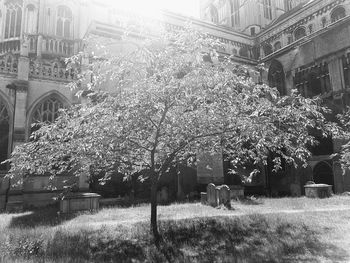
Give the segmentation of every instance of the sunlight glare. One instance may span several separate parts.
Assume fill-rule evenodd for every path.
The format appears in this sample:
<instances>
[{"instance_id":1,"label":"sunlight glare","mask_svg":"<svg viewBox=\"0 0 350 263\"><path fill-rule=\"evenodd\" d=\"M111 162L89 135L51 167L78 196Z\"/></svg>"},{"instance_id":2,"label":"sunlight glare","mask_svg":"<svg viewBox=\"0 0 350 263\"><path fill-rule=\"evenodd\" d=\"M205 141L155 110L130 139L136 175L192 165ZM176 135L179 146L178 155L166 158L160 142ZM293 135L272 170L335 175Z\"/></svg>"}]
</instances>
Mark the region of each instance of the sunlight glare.
<instances>
[{"instance_id":1,"label":"sunlight glare","mask_svg":"<svg viewBox=\"0 0 350 263\"><path fill-rule=\"evenodd\" d=\"M128 1L122 0L107 0L114 8L132 12L148 17L153 17L158 16L161 10L166 10L184 15L195 17L199 18L199 0L126 0Z\"/></svg>"}]
</instances>

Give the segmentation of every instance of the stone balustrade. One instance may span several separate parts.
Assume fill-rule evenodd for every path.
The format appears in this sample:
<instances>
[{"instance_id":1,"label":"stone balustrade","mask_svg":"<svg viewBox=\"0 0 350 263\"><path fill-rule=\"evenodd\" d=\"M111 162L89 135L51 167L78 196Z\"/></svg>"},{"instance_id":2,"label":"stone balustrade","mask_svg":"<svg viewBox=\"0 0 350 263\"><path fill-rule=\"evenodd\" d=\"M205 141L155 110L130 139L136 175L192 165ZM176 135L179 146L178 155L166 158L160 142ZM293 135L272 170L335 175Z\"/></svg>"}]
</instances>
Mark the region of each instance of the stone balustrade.
<instances>
[{"instance_id":1,"label":"stone balustrade","mask_svg":"<svg viewBox=\"0 0 350 263\"><path fill-rule=\"evenodd\" d=\"M11 40L0 42L0 56L3 55L10 53L14 54L18 54L20 51L20 40L18 39L14 39L16 40Z\"/></svg>"},{"instance_id":2,"label":"stone balustrade","mask_svg":"<svg viewBox=\"0 0 350 263\"><path fill-rule=\"evenodd\" d=\"M70 69L68 70L64 67L57 65L60 63L53 63L52 65L46 64L39 64L31 63L30 68L29 76L32 78L45 79L47 79L55 81L65 81L69 82L75 80L77 77L77 73L74 69Z\"/></svg>"},{"instance_id":3,"label":"stone balustrade","mask_svg":"<svg viewBox=\"0 0 350 263\"><path fill-rule=\"evenodd\" d=\"M39 55L51 55L65 57L69 57L77 53L80 45L81 40L74 40L58 38L53 37L44 35L28 35L27 40L28 38L28 47L29 53L41 53Z\"/></svg>"},{"instance_id":4,"label":"stone balustrade","mask_svg":"<svg viewBox=\"0 0 350 263\"><path fill-rule=\"evenodd\" d=\"M18 60L15 56L7 55L8 56L1 57L0 60L0 74L10 74L16 75L18 71Z\"/></svg>"}]
</instances>

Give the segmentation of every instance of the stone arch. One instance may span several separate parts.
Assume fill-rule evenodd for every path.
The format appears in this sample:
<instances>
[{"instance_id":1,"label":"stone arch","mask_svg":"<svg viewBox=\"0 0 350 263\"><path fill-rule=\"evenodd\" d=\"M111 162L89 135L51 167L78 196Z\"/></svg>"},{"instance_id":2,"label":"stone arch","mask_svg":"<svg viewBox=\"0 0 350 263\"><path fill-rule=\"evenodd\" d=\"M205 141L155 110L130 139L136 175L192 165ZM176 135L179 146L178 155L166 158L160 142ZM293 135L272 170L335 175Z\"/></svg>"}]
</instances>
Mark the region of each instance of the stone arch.
<instances>
[{"instance_id":1,"label":"stone arch","mask_svg":"<svg viewBox=\"0 0 350 263\"><path fill-rule=\"evenodd\" d=\"M26 7L25 12L26 18L25 23L25 27L26 33L31 34L32 34L36 33L37 19L37 11L36 7L32 4L28 4Z\"/></svg>"},{"instance_id":2,"label":"stone arch","mask_svg":"<svg viewBox=\"0 0 350 263\"><path fill-rule=\"evenodd\" d=\"M240 48L239 53L240 56L248 58L249 56L249 50L247 46L242 46L244 47Z\"/></svg>"},{"instance_id":3,"label":"stone arch","mask_svg":"<svg viewBox=\"0 0 350 263\"><path fill-rule=\"evenodd\" d=\"M31 107L28 112L27 117L27 138L32 132L39 128L31 126L36 122L45 122L49 123L54 121L58 116L58 110L62 108L68 107L70 105L69 101L66 97L59 93L55 91L45 94L36 100Z\"/></svg>"},{"instance_id":4,"label":"stone arch","mask_svg":"<svg viewBox=\"0 0 350 263\"><path fill-rule=\"evenodd\" d=\"M212 4L209 8L210 19L212 21L210 22L217 23L219 22L219 16L217 8L213 5Z\"/></svg>"},{"instance_id":5,"label":"stone arch","mask_svg":"<svg viewBox=\"0 0 350 263\"><path fill-rule=\"evenodd\" d=\"M272 87L276 87L278 90L281 96L283 96L287 94L286 90L285 79L285 75L284 71L283 66L278 60L273 60L269 68L268 74L268 78L269 86Z\"/></svg>"},{"instance_id":6,"label":"stone arch","mask_svg":"<svg viewBox=\"0 0 350 263\"><path fill-rule=\"evenodd\" d=\"M334 8L333 7L333 11L332 9L330 16L331 16L331 21L332 23L337 21L338 20L339 20L346 16L346 11L344 7L342 6L338 6Z\"/></svg>"},{"instance_id":7,"label":"stone arch","mask_svg":"<svg viewBox=\"0 0 350 263\"><path fill-rule=\"evenodd\" d=\"M314 166L313 171L313 179L315 183L320 183L325 184L334 185L334 178L333 169L331 161L320 161Z\"/></svg>"},{"instance_id":8,"label":"stone arch","mask_svg":"<svg viewBox=\"0 0 350 263\"><path fill-rule=\"evenodd\" d=\"M297 27L299 28L295 29L294 34L295 41L296 40L300 39L306 36L307 34L306 35L306 31L305 27L301 26L302 27Z\"/></svg>"},{"instance_id":9,"label":"stone arch","mask_svg":"<svg viewBox=\"0 0 350 263\"><path fill-rule=\"evenodd\" d=\"M282 45L280 41L278 41L274 43L274 51L276 51L282 48Z\"/></svg>"},{"instance_id":10,"label":"stone arch","mask_svg":"<svg viewBox=\"0 0 350 263\"><path fill-rule=\"evenodd\" d=\"M6 97L1 94L3 92L0 92L0 163L6 160L9 156L11 152L11 149L13 123L13 113L12 108L8 102L7 103ZM0 164L0 170L6 170L8 165L4 164Z\"/></svg>"}]
</instances>

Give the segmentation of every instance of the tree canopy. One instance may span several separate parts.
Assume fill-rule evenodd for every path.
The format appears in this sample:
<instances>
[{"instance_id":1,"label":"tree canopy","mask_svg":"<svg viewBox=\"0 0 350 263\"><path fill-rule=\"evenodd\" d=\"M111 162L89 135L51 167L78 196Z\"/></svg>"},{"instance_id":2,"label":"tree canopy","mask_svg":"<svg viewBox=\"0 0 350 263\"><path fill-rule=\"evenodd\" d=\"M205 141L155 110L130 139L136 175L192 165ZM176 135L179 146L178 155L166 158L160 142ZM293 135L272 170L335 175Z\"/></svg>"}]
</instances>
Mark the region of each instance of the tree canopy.
<instances>
[{"instance_id":1,"label":"tree canopy","mask_svg":"<svg viewBox=\"0 0 350 263\"><path fill-rule=\"evenodd\" d=\"M173 163L187 160L199 151L212 152L223 151L234 165L241 165L249 162L266 165L271 152L277 153L274 163L276 169L280 168L282 158L289 164L305 163L311 154L307 147L316 143L315 138L308 134L310 129L318 129L325 135L332 130L333 125L325 120L323 114L327 109L322 107L318 99L303 98L296 90L287 96L280 96L276 88L270 87L262 83L255 83L249 75L251 69L235 63L233 59L217 52L222 43L190 28L165 34L138 44L138 48L126 54L114 52L106 46L99 47L100 52L95 52L85 69L80 80L72 85L89 90L79 91L80 95L87 94L87 102L64 110L56 122L44 125L32 135L32 140L16 148L12 154L10 175L21 174L25 177L31 174L50 174L54 176L72 168L76 174L88 172L92 169L103 170L117 169L126 176L145 169L152 182L152 224L156 235L156 189L159 179ZM77 56L69 62L80 61Z\"/></svg>"}]
</instances>

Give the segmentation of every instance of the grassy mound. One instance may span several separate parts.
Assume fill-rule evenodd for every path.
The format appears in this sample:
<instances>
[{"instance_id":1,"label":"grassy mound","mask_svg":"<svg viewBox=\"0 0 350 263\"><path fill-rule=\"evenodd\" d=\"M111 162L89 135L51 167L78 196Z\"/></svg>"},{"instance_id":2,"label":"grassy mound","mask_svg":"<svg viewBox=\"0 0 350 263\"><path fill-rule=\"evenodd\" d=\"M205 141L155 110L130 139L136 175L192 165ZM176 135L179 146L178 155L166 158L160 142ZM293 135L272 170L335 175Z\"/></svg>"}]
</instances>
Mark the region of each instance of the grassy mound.
<instances>
[{"instance_id":1,"label":"grassy mound","mask_svg":"<svg viewBox=\"0 0 350 263\"><path fill-rule=\"evenodd\" d=\"M106 226L96 230L82 229L71 230L61 227L57 227L49 233L39 230L27 231L25 236L10 232L4 244L0 244L0 257L14 260L25 259L30 262L286 262L296 256L315 252L319 244L316 233L308 227L302 224L289 222L285 219L259 215L253 215L232 218L226 217L190 219L173 221L160 221L160 231L163 238L159 250L155 247L149 234L149 225L144 223L130 226Z\"/></svg>"}]
</instances>

